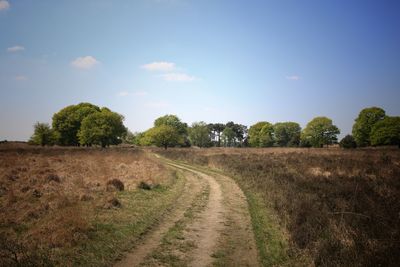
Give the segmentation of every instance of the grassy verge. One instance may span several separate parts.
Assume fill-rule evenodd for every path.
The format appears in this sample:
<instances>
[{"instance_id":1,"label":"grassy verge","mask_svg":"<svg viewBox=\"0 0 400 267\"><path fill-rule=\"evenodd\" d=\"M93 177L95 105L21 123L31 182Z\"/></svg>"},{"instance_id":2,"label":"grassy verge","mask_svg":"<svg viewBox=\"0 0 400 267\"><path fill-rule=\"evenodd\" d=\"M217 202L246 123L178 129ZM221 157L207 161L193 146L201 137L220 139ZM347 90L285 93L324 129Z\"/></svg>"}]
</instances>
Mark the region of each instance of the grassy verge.
<instances>
[{"instance_id":1,"label":"grassy verge","mask_svg":"<svg viewBox=\"0 0 400 267\"><path fill-rule=\"evenodd\" d=\"M116 208L105 210L101 207L96 207L96 215L90 222L91 227L87 239L70 249L65 249L54 254L56 265L91 266L109 266L119 258L126 252L133 248L137 240L154 226L172 206L183 190L185 183L185 179L177 174L172 183L166 186L161 186L151 190L139 190L131 192L118 192L115 196L122 204L121 208ZM86 209L91 209L91 206L87 206Z\"/></svg>"}]
</instances>

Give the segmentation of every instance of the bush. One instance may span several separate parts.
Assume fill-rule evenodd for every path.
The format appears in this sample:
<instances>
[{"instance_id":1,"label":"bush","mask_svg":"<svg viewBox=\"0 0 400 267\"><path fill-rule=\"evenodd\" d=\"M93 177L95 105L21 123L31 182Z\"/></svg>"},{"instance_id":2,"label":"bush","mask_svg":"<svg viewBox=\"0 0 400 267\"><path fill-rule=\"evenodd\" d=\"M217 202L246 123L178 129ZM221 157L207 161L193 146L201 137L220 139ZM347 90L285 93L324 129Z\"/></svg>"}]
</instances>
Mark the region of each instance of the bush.
<instances>
[{"instance_id":1,"label":"bush","mask_svg":"<svg viewBox=\"0 0 400 267\"><path fill-rule=\"evenodd\" d=\"M139 189L150 190L152 189L152 186L149 184L143 181L142 180L138 186Z\"/></svg>"},{"instance_id":2,"label":"bush","mask_svg":"<svg viewBox=\"0 0 400 267\"><path fill-rule=\"evenodd\" d=\"M346 135L340 142L340 144L339 142L340 147L348 149L352 148L356 148L357 146L357 144L353 136L351 135Z\"/></svg>"},{"instance_id":3,"label":"bush","mask_svg":"<svg viewBox=\"0 0 400 267\"><path fill-rule=\"evenodd\" d=\"M111 189L112 187L119 191L123 191L124 189L124 184L121 180L117 179L112 179L107 182L107 189Z\"/></svg>"}]
</instances>

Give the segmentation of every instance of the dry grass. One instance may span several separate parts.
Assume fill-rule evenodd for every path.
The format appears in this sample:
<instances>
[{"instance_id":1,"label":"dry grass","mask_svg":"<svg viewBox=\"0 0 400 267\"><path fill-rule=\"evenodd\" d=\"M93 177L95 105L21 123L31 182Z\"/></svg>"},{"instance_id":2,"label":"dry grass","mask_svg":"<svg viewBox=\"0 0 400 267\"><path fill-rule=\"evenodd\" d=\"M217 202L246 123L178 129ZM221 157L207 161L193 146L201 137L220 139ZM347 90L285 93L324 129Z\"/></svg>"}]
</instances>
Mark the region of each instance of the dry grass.
<instances>
[{"instance_id":1,"label":"dry grass","mask_svg":"<svg viewBox=\"0 0 400 267\"><path fill-rule=\"evenodd\" d=\"M316 266L397 266L400 260L400 149L371 149L359 150L280 148L260 149L174 149L158 152L165 156L195 164L220 169L234 177L245 191L255 192L262 198L266 208L278 217L281 226L287 234L290 248L287 255L293 258L306 256Z\"/></svg>"},{"instance_id":2,"label":"dry grass","mask_svg":"<svg viewBox=\"0 0 400 267\"><path fill-rule=\"evenodd\" d=\"M42 265L53 260L64 261L54 256L86 243L95 235L98 218L103 218L102 224L106 224L116 215L114 209L123 206L118 198L129 199L136 196L137 186L140 182L144 181L149 184L159 184L167 186L171 183L171 172L158 163L147 157L143 151L128 149L110 149L106 150L75 148L40 148L8 143L0 145L0 233L1 237L0 252L0 265ZM107 190L109 180L119 190L124 188L123 194L115 190ZM135 212L132 210L120 210L130 216L129 212Z\"/></svg>"}]
</instances>

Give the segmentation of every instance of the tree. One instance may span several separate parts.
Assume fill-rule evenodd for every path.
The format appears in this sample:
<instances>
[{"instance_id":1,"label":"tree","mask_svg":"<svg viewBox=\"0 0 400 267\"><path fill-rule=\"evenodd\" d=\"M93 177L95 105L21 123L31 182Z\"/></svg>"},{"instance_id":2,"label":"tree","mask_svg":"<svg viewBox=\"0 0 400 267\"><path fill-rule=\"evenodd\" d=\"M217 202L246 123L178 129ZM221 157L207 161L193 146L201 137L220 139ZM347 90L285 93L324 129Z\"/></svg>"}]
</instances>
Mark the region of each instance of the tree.
<instances>
[{"instance_id":1,"label":"tree","mask_svg":"<svg viewBox=\"0 0 400 267\"><path fill-rule=\"evenodd\" d=\"M100 145L104 147L111 145L115 145L122 142L122 138L126 133L127 130L123 124L124 117L117 113L113 112L106 108L102 108L100 112L93 113L85 117L82 122L81 127L78 133L79 140L81 145L85 145L89 146L94 145Z\"/></svg>"},{"instance_id":2,"label":"tree","mask_svg":"<svg viewBox=\"0 0 400 267\"><path fill-rule=\"evenodd\" d=\"M372 128L373 128L374 124L381 120L385 118L385 111L378 107L369 107L371 108L366 108L361 111L358 116L355 120L355 122L353 126L352 133L356 141L358 146L362 147L371 145L370 137Z\"/></svg>"},{"instance_id":3,"label":"tree","mask_svg":"<svg viewBox=\"0 0 400 267\"><path fill-rule=\"evenodd\" d=\"M398 145L400 148L400 117L385 117L384 119L377 122L372 128L370 136L371 145L375 146L382 145Z\"/></svg>"},{"instance_id":4,"label":"tree","mask_svg":"<svg viewBox=\"0 0 400 267\"><path fill-rule=\"evenodd\" d=\"M234 131L235 135L234 144L236 146L241 146L246 136L245 136L247 133L247 126L241 125L242 124L237 124L232 121L230 121L224 126L230 128Z\"/></svg>"},{"instance_id":5,"label":"tree","mask_svg":"<svg viewBox=\"0 0 400 267\"><path fill-rule=\"evenodd\" d=\"M307 124L306 128L302 131L301 138L304 145L308 143L314 147L323 147L324 145L328 145L332 144L337 141L337 135L341 132L336 126L332 124L332 120L326 117L316 117Z\"/></svg>"},{"instance_id":6,"label":"tree","mask_svg":"<svg viewBox=\"0 0 400 267\"><path fill-rule=\"evenodd\" d=\"M250 146L253 147L259 147L260 145L260 138L259 140L261 128L262 129L268 122L265 122L259 122L251 126L248 131L248 136L249 140L248 141Z\"/></svg>"},{"instance_id":7,"label":"tree","mask_svg":"<svg viewBox=\"0 0 400 267\"><path fill-rule=\"evenodd\" d=\"M190 143L188 137L188 125L185 123L181 122L181 120L175 115L166 115L156 119L154 123L154 127L158 127L164 125L170 126L173 127L181 138L179 138L179 144L182 146L190 146Z\"/></svg>"},{"instance_id":8,"label":"tree","mask_svg":"<svg viewBox=\"0 0 400 267\"><path fill-rule=\"evenodd\" d=\"M99 107L89 103L81 103L77 105L71 105L66 107L62 109L58 112L53 115L52 122L53 129L57 134L58 138L57 143L61 145L68 145L75 146L80 144L78 136L78 131L80 130L81 124L84 119L91 114L96 113L101 111Z\"/></svg>"},{"instance_id":9,"label":"tree","mask_svg":"<svg viewBox=\"0 0 400 267\"><path fill-rule=\"evenodd\" d=\"M217 138L217 146L220 147L221 145L221 135L223 131L225 128L225 124L221 123L211 123L213 124L209 124L209 127L213 133Z\"/></svg>"},{"instance_id":10,"label":"tree","mask_svg":"<svg viewBox=\"0 0 400 267\"><path fill-rule=\"evenodd\" d=\"M226 127L223 131L221 136L223 143L225 147L230 147L234 145L236 135L232 128L228 127Z\"/></svg>"},{"instance_id":11,"label":"tree","mask_svg":"<svg viewBox=\"0 0 400 267\"><path fill-rule=\"evenodd\" d=\"M273 146L274 142L273 130L273 126L272 124L267 122L261 129L259 133L259 146L262 147L269 147Z\"/></svg>"},{"instance_id":12,"label":"tree","mask_svg":"<svg viewBox=\"0 0 400 267\"><path fill-rule=\"evenodd\" d=\"M357 146L357 144L353 136L351 135L346 135L339 143L340 147L348 149L352 148L356 148Z\"/></svg>"},{"instance_id":13,"label":"tree","mask_svg":"<svg viewBox=\"0 0 400 267\"><path fill-rule=\"evenodd\" d=\"M176 146L180 141L181 137L177 129L169 125L162 125L151 128L145 134L145 136L142 142L147 145L152 144L153 144L159 147L164 147L166 150L169 146L170 147Z\"/></svg>"},{"instance_id":14,"label":"tree","mask_svg":"<svg viewBox=\"0 0 400 267\"><path fill-rule=\"evenodd\" d=\"M41 123L37 122L34 126L34 133L30 139L30 142L34 144L43 146L48 145L52 145L55 143L56 139L56 135L48 123Z\"/></svg>"},{"instance_id":15,"label":"tree","mask_svg":"<svg viewBox=\"0 0 400 267\"><path fill-rule=\"evenodd\" d=\"M300 140L301 128L299 124L295 122L279 122L281 123L276 123L274 126L274 134L275 140L278 146L289 147L299 146L300 142Z\"/></svg>"},{"instance_id":16,"label":"tree","mask_svg":"<svg viewBox=\"0 0 400 267\"><path fill-rule=\"evenodd\" d=\"M189 138L192 144L197 146L200 147L205 147L210 146L211 141L210 136L210 130L207 124L206 123L201 121L202 122L196 122L192 124L191 128L189 128Z\"/></svg>"}]
</instances>

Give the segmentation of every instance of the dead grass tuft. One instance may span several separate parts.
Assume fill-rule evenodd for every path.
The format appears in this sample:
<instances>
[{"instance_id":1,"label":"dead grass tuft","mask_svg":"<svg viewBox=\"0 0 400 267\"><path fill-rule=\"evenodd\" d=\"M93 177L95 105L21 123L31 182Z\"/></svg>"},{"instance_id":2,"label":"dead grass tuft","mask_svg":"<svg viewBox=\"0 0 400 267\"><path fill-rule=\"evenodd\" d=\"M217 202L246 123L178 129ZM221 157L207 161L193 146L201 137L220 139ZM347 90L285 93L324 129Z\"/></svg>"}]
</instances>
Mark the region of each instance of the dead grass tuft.
<instances>
[{"instance_id":1,"label":"dead grass tuft","mask_svg":"<svg viewBox=\"0 0 400 267\"><path fill-rule=\"evenodd\" d=\"M115 178L113 179L108 181L107 184L107 190L110 191L116 190L121 191L125 190L124 189L124 183L120 180Z\"/></svg>"}]
</instances>

